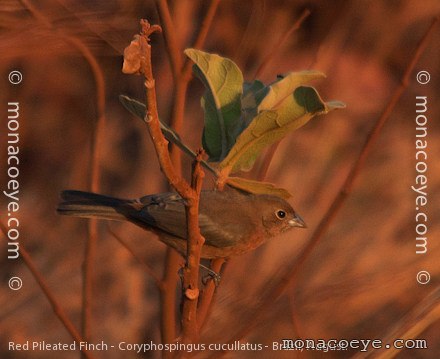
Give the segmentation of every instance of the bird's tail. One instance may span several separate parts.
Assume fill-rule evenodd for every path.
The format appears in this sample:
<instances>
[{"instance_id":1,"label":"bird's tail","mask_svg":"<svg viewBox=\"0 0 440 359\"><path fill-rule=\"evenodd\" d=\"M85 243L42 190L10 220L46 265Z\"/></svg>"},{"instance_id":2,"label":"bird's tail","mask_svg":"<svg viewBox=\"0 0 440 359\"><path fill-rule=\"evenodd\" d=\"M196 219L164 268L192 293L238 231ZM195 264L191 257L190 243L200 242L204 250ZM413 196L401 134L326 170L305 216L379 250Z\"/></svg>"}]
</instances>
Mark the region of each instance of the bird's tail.
<instances>
[{"instance_id":1,"label":"bird's tail","mask_svg":"<svg viewBox=\"0 0 440 359\"><path fill-rule=\"evenodd\" d=\"M58 206L57 211L59 214L78 217L89 218L95 218L113 220L125 220L126 218L128 205L135 201L129 200L119 199L107 196L87 192L72 190L69 190L61 192L61 198L63 201Z\"/></svg>"}]
</instances>

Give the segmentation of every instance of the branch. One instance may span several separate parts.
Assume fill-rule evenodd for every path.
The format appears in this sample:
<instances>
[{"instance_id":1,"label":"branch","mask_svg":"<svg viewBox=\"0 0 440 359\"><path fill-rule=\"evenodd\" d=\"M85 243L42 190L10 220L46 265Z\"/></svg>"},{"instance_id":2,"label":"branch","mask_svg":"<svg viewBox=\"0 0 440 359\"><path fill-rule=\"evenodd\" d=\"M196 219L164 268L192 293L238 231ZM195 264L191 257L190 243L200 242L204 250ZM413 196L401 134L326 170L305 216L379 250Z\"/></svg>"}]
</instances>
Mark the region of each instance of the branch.
<instances>
[{"instance_id":1,"label":"branch","mask_svg":"<svg viewBox=\"0 0 440 359\"><path fill-rule=\"evenodd\" d=\"M159 25L151 25L145 20L141 20L142 31L140 35L136 35L135 39L131 43L124 51L124 59L123 72L130 74L141 74L145 76L146 98L146 110L145 119L156 153L162 171L172 187L185 199L192 198L193 191L189 184L185 181L175 169L171 160L168 149L168 142L165 138L161 130L158 112L155 85L155 81L152 70L151 59L151 47L149 43L149 36L156 31L162 31Z\"/></svg>"},{"instance_id":2,"label":"branch","mask_svg":"<svg viewBox=\"0 0 440 359\"><path fill-rule=\"evenodd\" d=\"M181 69L182 65L181 54L177 40L175 28L172 19L169 9L168 5L167 0L156 0L156 6L161 22L162 26L164 30L163 35L165 40L165 44L168 55L170 61L172 73L175 84L177 83Z\"/></svg>"},{"instance_id":3,"label":"branch","mask_svg":"<svg viewBox=\"0 0 440 359\"><path fill-rule=\"evenodd\" d=\"M192 62L186 57L183 67L178 67L179 75L175 82L175 86L174 99L172 109L172 113L170 122L170 126L178 133L182 131L185 109L185 101L189 82L191 78ZM210 27L219 4L220 0L211 0L211 3L203 21L197 37L192 47L198 49L202 47L206 39ZM171 155L174 163L180 170L181 160L181 154L174 145L171 148ZM168 32L166 28L164 32Z\"/></svg>"},{"instance_id":4,"label":"branch","mask_svg":"<svg viewBox=\"0 0 440 359\"><path fill-rule=\"evenodd\" d=\"M245 337L258 322L266 311L284 292L295 281L300 270L315 248L343 205L351 190L355 180L359 174L372 147L378 138L383 127L401 96L408 85L410 76L415 66L426 47L429 39L439 19L435 18L424 36L419 43L402 77L400 84L396 89L383 112L376 122L368 135L360 153L339 192L334 199L330 207L320 222L305 246L291 267L287 268L284 273L280 275L280 279L277 285L269 293L253 312L253 316L234 336L229 342L230 343Z\"/></svg>"},{"instance_id":5,"label":"branch","mask_svg":"<svg viewBox=\"0 0 440 359\"><path fill-rule=\"evenodd\" d=\"M203 294L201 298L199 307L198 312L198 322L199 326L198 331L200 332L203 327L207 321L209 315L212 302L216 286L215 282L212 278L206 285L203 291ZM224 258L219 258L213 260L211 264L211 269L216 273L220 273L223 265L226 262Z\"/></svg>"},{"instance_id":6,"label":"branch","mask_svg":"<svg viewBox=\"0 0 440 359\"><path fill-rule=\"evenodd\" d=\"M191 61L187 59L182 67L181 50L177 41L176 32L172 20L167 1L165 0L156 0L156 5L164 31L165 46L170 60L174 83L174 92L172 110L170 125L177 133L181 132L184 117L185 105L185 99L189 81L191 77ZM204 43L209 29L220 1L221 0L212 0L209 8L202 23L202 25L194 44L193 48L200 48ZM181 153L172 145L171 152L172 161L178 173L181 173Z\"/></svg>"},{"instance_id":7,"label":"branch","mask_svg":"<svg viewBox=\"0 0 440 359\"><path fill-rule=\"evenodd\" d=\"M204 153L204 150L199 150L193 165L192 176L192 187L196 194L186 207L188 237L187 246L187 260L183 275L183 290L184 294L183 299L182 322L183 331L182 334L182 342L187 344L195 342L198 338L197 307L199 295L200 294L198 286L199 282L199 267L202 248L205 240L200 233L198 216L199 210L199 202L204 174L200 162Z\"/></svg>"},{"instance_id":8,"label":"branch","mask_svg":"<svg viewBox=\"0 0 440 359\"><path fill-rule=\"evenodd\" d=\"M164 289L161 293L161 334L163 343L171 343L175 338L175 322L176 324L175 314L176 292L175 288L178 279L176 274L179 269L178 259L179 255L172 248L167 248L166 255L164 272L162 282L164 285ZM168 5L167 0L156 0L156 6L164 31L165 47L169 58L174 84L173 106L172 114L176 105L176 94L178 90L179 76L181 68L181 56L174 26L172 20ZM176 167L176 173L182 174L180 153L172 146L172 162ZM166 358L173 357L169 352L164 352L162 357ZM173 123L173 119L169 123Z\"/></svg>"},{"instance_id":9,"label":"branch","mask_svg":"<svg viewBox=\"0 0 440 359\"><path fill-rule=\"evenodd\" d=\"M145 20L141 20L142 30L125 50L123 70L124 73L141 74L145 77L146 97L146 110L145 120L154 145L161 169L172 187L176 190L185 201L185 206L187 225L187 255L184 276L184 314L187 313L185 306L190 306L190 314L182 320L183 330L183 337L185 342L189 343L197 337L197 328L196 315L193 315L193 307L197 309L198 295L198 270L201 248L203 244L203 239L200 234L198 219L199 198L201 189L202 179L204 175L200 164L202 152L198 153L193 171L193 177L191 187L178 173L172 163L168 148L168 143L161 130L157 107L155 84L155 80L153 76L151 61L151 47L149 43L149 38L151 34L162 29L157 25L151 25ZM192 303L186 303L187 300Z\"/></svg>"},{"instance_id":10,"label":"branch","mask_svg":"<svg viewBox=\"0 0 440 359\"><path fill-rule=\"evenodd\" d=\"M263 161L258 170L257 176L256 176L259 181L264 181L266 177L268 171L273 158L281 142L282 141L278 141L270 146L264 157Z\"/></svg>"},{"instance_id":11,"label":"branch","mask_svg":"<svg viewBox=\"0 0 440 359\"><path fill-rule=\"evenodd\" d=\"M182 69L180 51L175 34L175 30L166 0L157 0L156 4L164 30L164 36L165 44L170 61L174 82L174 88L172 109L169 124L177 133L181 132L184 120L186 95L188 86L191 76L192 62L186 59ZM174 288L176 283L175 275L177 264L177 255L172 249L168 249L167 254L163 282L166 288L161 294L162 312L161 316L162 326L162 338L169 342L170 338L174 338L174 314L175 292ZM194 44L192 48L199 48L203 46L220 0L212 0L201 26ZM181 161L181 153L175 145L171 145L171 160L175 167L177 173L182 174Z\"/></svg>"},{"instance_id":12,"label":"branch","mask_svg":"<svg viewBox=\"0 0 440 359\"><path fill-rule=\"evenodd\" d=\"M93 54L87 46L79 39L73 36L66 34L53 26L50 20L49 20L27 0L21 0L24 6L32 13L35 18L66 41L78 49L89 64L94 76L96 85L98 117L93 129L92 141L90 151L91 162L90 163L90 170L91 174L89 187L92 192L98 193L101 173L99 166L99 150L100 136L105 123L105 82L102 70ZM91 302L93 283L93 264L96 258L96 250L98 235L97 219L91 219L88 224L88 239L85 249L85 253L83 275L82 314L82 333L86 340L90 340L91 332L91 318L92 306Z\"/></svg>"},{"instance_id":13,"label":"branch","mask_svg":"<svg viewBox=\"0 0 440 359\"><path fill-rule=\"evenodd\" d=\"M23 244L20 241L19 249L20 257L21 257L35 279L37 283L48 300L52 308L54 313L58 318L74 340L76 343L85 342L85 339L81 336L60 305L50 289L43 275L37 268L33 262L30 255L25 248ZM84 348L80 351L82 351L83 356L88 359L93 359L93 355ZM0 230L3 232L5 240L7 241L7 229L4 224L0 222Z\"/></svg>"},{"instance_id":14,"label":"branch","mask_svg":"<svg viewBox=\"0 0 440 359\"><path fill-rule=\"evenodd\" d=\"M293 33L299 29L303 23L311 13L310 9L305 9L297 20L293 25L284 35L273 47L268 53L262 61L255 74L254 78L259 78L264 72L267 68L269 64L273 59L275 55L279 53L280 49Z\"/></svg>"},{"instance_id":15,"label":"branch","mask_svg":"<svg viewBox=\"0 0 440 359\"><path fill-rule=\"evenodd\" d=\"M191 78L192 62L190 59L186 58L176 89L173 108L173 116L171 121L171 125L178 133L183 126L183 122L185 109L185 102L188 85ZM220 0L211 0L210 5L200 28L196 39L194 43L191 47L197 49L201 48L205 43L207 36L220 2ZM195 328L196 333L199 333L207 317L208 312L211 305L216 286L212 279L206 286L201 300L200 307L197 312L197 328ZM174 163L181 163L181 157L180 153L175 146L172 146L171 151ZM214 261L217 265L213 264L213 270L218 273L222 270L221 269L224 260L218 260ZM214 170L216 176L218 172ZM207 162L203 161L202 165ZM197 267L197 274L199 270Z\"/></svg>"},{"instance_id":16,"label":"branch","mask_svg":"<svg viewBox=\"0 0 440 359\"><path fill-rule=\"evenodd\" d=\"M182 258L179 253L169 247L168 247L166 251L165 265L162 280L164 289L160 293L160 307L161 311L160 315L161 331L161 337L162 343L171 343L175 341L176 336L176 313L175 309L176 303L176 286L179 279L177 272L182 268L181 261ZM162 353L163 359L171 358L174 356L169 352L165 351Z\"/></svg>"},{"instance_id":17,"label":"branch","mask_svg":"<svg viewBox=\"0 0 440 359\"><path fill-rule=\"evenodd\" d=\"M199 30L198 35L194 43L191 47L195 49L200 49L204 45L206 38L219 4L221 0L211 0L210 6L202 22L201 28ZM185 80L189 81L190 76L192 67L192 60L186 59L184 66L182 70L182 76Z\"/></svg>"}]
</instances>

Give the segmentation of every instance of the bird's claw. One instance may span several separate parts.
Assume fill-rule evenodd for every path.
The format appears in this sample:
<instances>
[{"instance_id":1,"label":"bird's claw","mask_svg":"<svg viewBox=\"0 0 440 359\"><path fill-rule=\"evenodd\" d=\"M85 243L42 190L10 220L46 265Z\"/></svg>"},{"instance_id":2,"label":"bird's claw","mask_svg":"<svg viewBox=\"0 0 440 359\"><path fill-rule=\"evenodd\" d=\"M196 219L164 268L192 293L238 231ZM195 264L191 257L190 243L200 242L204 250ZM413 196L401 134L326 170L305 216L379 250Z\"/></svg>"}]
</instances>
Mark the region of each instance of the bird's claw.
<instances>
[{"instance_id":1,"label":"bird's claw","mask_svg":"<svg viewBox=\"0 0 440 359\"><path fill-rule=\"evenodd\" d=\"M220 283L221 279L221 274L217 273L210 268L202 264L199 264L199 267L207 272L207 275L203 276L202 277L202 281L203 285L205 285L210 281L208 280L213 280L216 287L218 287ZM183 274L184 268L185 267L180 267L179 271L178 269L178 274L182 283L183 283L183 279L184 273Z\"/></svg>"},{"instance_id":2,"label":"bird's claw","mask_svg":"<svg viewBox=\"0 0 440 359\"><path fill-rule=\"evenodd\" d=\"M212 270L212 269L200 264L200 267L207 271L207 275L202 278L202 282L205 286L207 284L210 279L214 281L215 286L218 287L220 283L221 279L221 275Z\"/></svg>"}]
</instances>

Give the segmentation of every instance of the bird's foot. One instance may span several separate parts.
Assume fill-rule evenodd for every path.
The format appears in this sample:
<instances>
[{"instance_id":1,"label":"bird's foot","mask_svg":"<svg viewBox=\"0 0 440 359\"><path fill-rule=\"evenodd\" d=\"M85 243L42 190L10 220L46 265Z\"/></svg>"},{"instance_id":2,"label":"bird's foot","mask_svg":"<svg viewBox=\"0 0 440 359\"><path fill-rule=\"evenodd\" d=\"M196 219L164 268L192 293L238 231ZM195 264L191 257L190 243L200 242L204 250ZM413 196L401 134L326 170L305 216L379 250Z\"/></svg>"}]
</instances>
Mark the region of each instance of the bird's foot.
<instances>
[{"instance_id":1,"label":"bird's foot","mask_svg":"<svg viewBox=\"0 0 440 359\"><path fill-rule=\"evenodd\" d=\"M210 279L214 281L215 286L218 287L220 283L221 279L221 275L218 273L217 273L210 268L205 266L202 264L199 266L207 272L207 275L203 276L202 278L202 282L205 286L207 284Z\"/></svg>"}]
</instances>

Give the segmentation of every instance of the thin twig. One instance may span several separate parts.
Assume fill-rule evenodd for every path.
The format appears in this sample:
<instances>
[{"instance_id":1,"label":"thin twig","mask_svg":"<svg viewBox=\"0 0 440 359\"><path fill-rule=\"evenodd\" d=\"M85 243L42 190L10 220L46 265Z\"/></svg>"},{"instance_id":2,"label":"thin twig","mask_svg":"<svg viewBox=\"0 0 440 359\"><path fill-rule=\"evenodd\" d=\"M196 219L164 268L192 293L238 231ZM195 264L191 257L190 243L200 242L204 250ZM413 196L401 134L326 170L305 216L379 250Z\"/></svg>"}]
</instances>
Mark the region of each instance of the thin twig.
<instances>
[{"instance_id":1,"label":"thin twig","mask_svg":"<svg viewBox=\"0 0 440 359\"><path fill-rule=\"evenodd\" d=\"M183 117L186 93L186 89L181 79L182 61L181 47L178 43L176 31L172 19L167 1L168 0L156 0L156 6L161 22L162 28L164 29L163 34L165 42L165 46L170 62L174 85L173 88L173 100L170 120L169 125L178 133L180 132L183 122ZM181 161L181 153L177 150L176 146L171 146L171 156L172 162L176 168L177 173L182 174ZM182 119L178 118L182 112Z\"/></svg>"},{"instance_id":2,"label":"thin twig","mask_svg":"<svg viewBox=\"0 0 440 359\"><path fill-rule=\"evenodd\" d=\"M193 48L199 49L203 46L206 40L207 36L208 33L216 12L221 0L211 0L211 3L206 14L204 20L203 18L202 24L198 32L198 35L194 43Z\"/></svg>"},{"instance_id":3,"label":"thin twig","mask_svg":"<svg viewBox=\"0 0 440 359\"><path fill-rule=\"evenodd\" d=\"M229 344L246 336L258 322L266 311L284 292L295 280L300 270L321 239L331 223L334 219L344 203L353 186L355 180L359 174L372 147L379 137L382 128L409 83L410 76L421 55L425 49L439 19L435 18L427 31L419 43L406 69L399 85L396 89L383 112L376 122L368 135L360 153L339 192L336 196L331 205L301 252L294 263L279 276L281 278L276 286L268 294L253 312L252 318L247 321L245 326L240 329L229 342Z\"/></svg>"},{"instance_id":4,"label":"thin twig","mask_svg":"<svg viewBox=\"0 0 440 359\"><path fill-rule=\"evenodd\" d=\"M89 187L92 193L99 193L100 189L100 181L101 173L99 163L101 138L105 122L105 84L104 75L95 57L84 43L78 39L68 35L63 35L64 39L74 45L83 55L91 67L94 77L96 85L98 118L93 127L93 131L91 139L90 154L91 159L90 164L90 178ZM92 310L93 284L94 264L96 259L98 235L98 223L96 219L90 219L88 225L88 239L86 243L84 255L83 280L83 290L82 331L83 335L87 340L91 340L91 324Z\"/></svg>"},{"instance_id":5,"label":"thin twig","mask_svg":"<svg viewBox=\"0 0 440 359\"><path fill-rule=\"evenodd\" d=\"M212 279L206 285L203 291L203 295L201 297L200 303L198 311L198 317L199 333L207 321L211 307L212 302L216 287L216 282ZM220 274L222 267L225 262L225 258L219 258L213 260L211 264L211 268L214 272Z\"/></svg>"},{"instance_id":6,"label":"thin twig","mask_svg":"<svg viewBox=\"0 0 440 359\"><path fill-rule=\"evenodd\" d=\"M203 46L205 42L215 14L219 6L220 0L211 0L211 3L200 28L198 32L198 35L192 47L192 48L199 49ZM182 76L185 80L189 80L191 72L192 66L192 61L186 59L184 66L182 70Z\"/></svg>"},{"instance_id":7,"label":"thin twig","mask_svg":"<svg viewBox=\"0 0 440 359\"><path fill-rule=\"evenodd\" d=\"M169 9L168 5L167 0L156 0L156 6L161 22L162 28L164 29L163 34L165 41L165 45L168 55L170 61L173 78L175 85L178 81L178 80L182 66L182 60L181 53L176 34L176 32Z\"/></svg>"},{"instance_id":8,"label":"thin twig","mask_svg":"<svg viewBox=\"0 0 440 359\"><path fill-rule=\"evenodd\" d=\"M177 281L177 277L176 272L179 266L178 263L179 256L172 248L167 248L166 253L164 272L162 281L164 289L161 293L161 331L162 343L170 343L176 338L176 324L175 311L176 293L175 289ZM174 99L181 66L181 55L179 51L175 29L172 20L167 1L165 0L156 0L156 6L164 33L165 46L167 51L173 77L174 87ZM180 174L182 173L181 166L180 154L172 154L172 163L177 166L176 171ZM172 357L170 353L164 351L164 358ZM179 152L174 149L173 152Z\"/></svg>"},{"instance_id":9,"label":"thin twig","mask_svg":"<svg viewBox=\"0 0 440 359\"><path fill-rule=\"evenodd\" d=\"M167 248L164 270L162 281L164 289L160 293L161 297L160 298L161 305L160 306L161 311L160 315L161 331L161 337L162 343L171 343L175 341L176 335L176 312L175 308L177 299L176 288L179 278L177 273L181 267L181 255L171 248ZM166 351L162 353L164 359L172 357L172 353Z\"/></svg>"},{"instance_id":10,"label":"thin twig","mask_svg":"<svg viewBox=\"0 0 440 359\"><path fill-rule=\"evenodd\" d=\"M92 309L93 287L93 271L97 250L97 242L98 236L97 219L90 219L88 225L88 239L87 239L84 251L83 272L83 284L82 307L82 334L87 340L91 340L91 325Z\"/></svg>"},{"instance_id":11,"label":"thin twig","mask_svg":"<svg viewBox=\"0 0 440 359\"><path fill-rule=\"evenodd\" d=\"M142 65L141 72L145 76L146 98L147 108L145 119L160 165L162 171L172 187L184 198L191 198L193 191L191 187L180 175L175 169L171 160L168 149L168 142L165 138L161 130L159 119L155 86L155 81L152 70L151 61L151 47L148 42L150 34L160 28L158 25L151 26L147 21L143 20L141 24L143 28L142 33L139 39L141 51L145 53L144 64Z\"/></svg>"},{"instance_id":12,"label":"thin twig","mask_svg":"<svg viewBox=\"0 0 440 359\"><path fill-rule=\"evenodd\" d=\"M260 25L266 23L264 18L266 13L267 7L267 1L255 0L247 1L251 10L247 20L242 19L243 23L246 22L245 30L244 31L239 42L237 43L236 50L233 57L237 63L242 65L247 63L249 55L252 49L257 49L256 43L257 43L259 38L261 38L261 32L268 30Z\"/></svg>"},{"instance_id":13,"label":"thin twig","mask_svg":"<svg viewBox=\"0 0 440 359\"><path fill-rule=\"evenodd\" d=\"M278 148L281 141L278 141L270 146L264 157L264 158L256 176L258 181L264 181L266 177L268 171L273 158Z\"/></svg>"},{"instance_id":14,"label":"thin twig","mask_svg":"<svg viewBox=\"0 0 440 359\"><path fill-rule=\"evenodd\" d=\"M170 126L178 133L182 132L185 110L186 92L187 94L188 85L191 78L192 61L186 57L183 67L178 69L179 75L175 84L175 89L173 98L172 113L170 122ZM202 47L206 39L209 30L218 7L220 0L211 0L210 5L202 22L201 28L199 29L197 37L192 47L198 49ZM171 146L171 156L174 164L181 170L181 153L175 146Z\"/></svg>"},{"instance_id":15,"label":"thin twig","mask_svg":"<svg viewBox=\"0 0 440 359\"><path fill-rule=\"evenodd\" d=\"M89 187L92 192L99 192L100 185L99 150L100 135L105 123L105 82L102 70L93 54L87 46L79 39L73 36L66 34L53 26L50 20L49 20L27 0L21 0L24 5L34 16L37 19L67 42L71 44L79 50L89 64L93 73L96 85L98 118L93 129L92 142L90 150L91 155L90 170L90 183ZM83 274L82 321L82 333L85 339L90 341L91 331L92 294L93 280L93 266L96 256L96 250L98 235L97 220L91 219L88 226L88 240L85 248L84 269Z\"/></svg>"},{"instance_id":16,"label":"thin twig","mask_svg":"<svg viewBox=\"0 0 440 359\"><path fill-rule=\"evenodd\" d=\"M93 131L91 139L90 154L91 159L90 164L90 178L89 187L91 192L100 193L100 182L101 172L99 164L101 138L105 124L105 84L104 75L95 57L86 45L78 39L72 36L64 35L63 38L68 42L75 46L82 54L89 64L93 73L96 85L98 118L93 127ZM91 323L92 311L93 283L94 265L97 254L98 228L98 223L96 219L90 219L88 225L88 239L86 243L84 255L83 277L82 316L82 331L83 335L87 340L91 340Z\"/></svg>"},{"instance_id":17,"label":"thin twig","mask_svg":"<svg viewBox=\"0 0 440 359\"><path fill-rule=\"evenodd\" d=\"M62 308L53 294L46 281L42 273L38 270L33 261L30 255L25 248L23 243L20 241L19 247L20 259L21 257L34 278L51 305L54 313L58 318L74 340L74 341L78 343L86 341L81 336ZM89 359L93 359L92 354L82 347L81 351L85 358ZM1 221L0 224L0 228L4 235L5 240L7 241L7 229Z\"/></svg>"},{"instance_id":18,"label":"thin twig","mask_svg":"<svg viewBox=\"0 0 440 359\"><path fill-rule=\"evenodd\" d=\"M292 26L276 44L269 50L267 54L262 61L255 74L254 78L259 78L265 71L272 60L273 60L274 56L278 54L281 48L284 44L291 36L292 34L300 28L302 24L311 13L310 9L305 9L297 20Z\"/></svg>"}]
</instances>

